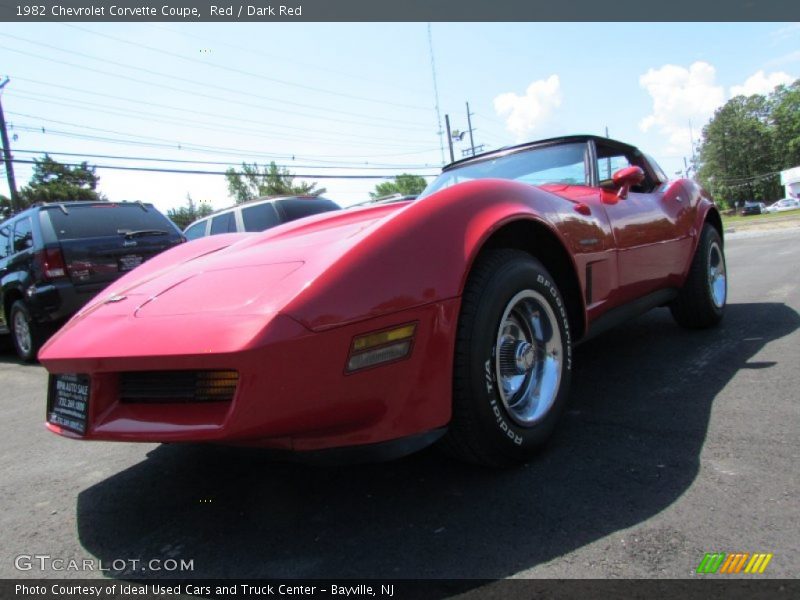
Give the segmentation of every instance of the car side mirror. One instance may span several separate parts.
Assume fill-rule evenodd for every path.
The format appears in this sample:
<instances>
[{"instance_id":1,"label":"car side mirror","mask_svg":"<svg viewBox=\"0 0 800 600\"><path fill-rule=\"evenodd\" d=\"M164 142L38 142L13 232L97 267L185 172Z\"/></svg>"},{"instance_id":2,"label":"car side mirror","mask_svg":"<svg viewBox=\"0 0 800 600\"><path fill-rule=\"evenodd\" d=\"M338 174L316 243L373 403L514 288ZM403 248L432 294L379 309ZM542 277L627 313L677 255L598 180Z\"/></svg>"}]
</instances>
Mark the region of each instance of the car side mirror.
<instances>
[{"instance_id":1,"label":"car side mirror","mask_svg":"<svg viewBox=\"0 0 800 600\"><path fill-rule=\"evenodd\" d=\"M637 166L629 166L615 172L612 177L614 185L619 188L617 195L618 198L622 199L626 198L632 186L641 184L645 178L644 170Z\"/></svg>"}]
</instances>

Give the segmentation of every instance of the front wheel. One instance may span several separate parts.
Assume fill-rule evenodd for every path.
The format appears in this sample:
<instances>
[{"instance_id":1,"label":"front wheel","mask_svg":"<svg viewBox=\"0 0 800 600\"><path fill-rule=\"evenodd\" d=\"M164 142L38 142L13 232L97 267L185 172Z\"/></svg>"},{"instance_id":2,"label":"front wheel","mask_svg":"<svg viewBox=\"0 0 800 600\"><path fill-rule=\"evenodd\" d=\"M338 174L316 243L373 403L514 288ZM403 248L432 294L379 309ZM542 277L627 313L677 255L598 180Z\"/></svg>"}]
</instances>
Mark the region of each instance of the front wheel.
<instances>
[{"instance_id":1,"label":"front wheel","mask_svg":"<svg viewBox=\"0 0 800 600\"><path fill-rule=\"evenodd\" d=\"M571 369L571 338L565 303L553 279L541 263L526 253L514 250L496 250L488 253L479 259L471 273L464 293L459 321L454 366L453 418L442 445L452 454L470 462L491 466L505 466L526 461L542 446L552 431L567 398Z\"/></svg>"},{"instance_id":2,"label":"front wheel","mask_svg":"<svg viewBox=\"0 0 800 600\"><path fill-rule=\"evenodd\" d=\"M677 297L670 305L671 313L680 326L691 328L706 328L716 325L722 318L727 300L728 282L727 271L722 239L716 228L709 224L705 224L686 280Z\"/></svg>"}]
</instances>

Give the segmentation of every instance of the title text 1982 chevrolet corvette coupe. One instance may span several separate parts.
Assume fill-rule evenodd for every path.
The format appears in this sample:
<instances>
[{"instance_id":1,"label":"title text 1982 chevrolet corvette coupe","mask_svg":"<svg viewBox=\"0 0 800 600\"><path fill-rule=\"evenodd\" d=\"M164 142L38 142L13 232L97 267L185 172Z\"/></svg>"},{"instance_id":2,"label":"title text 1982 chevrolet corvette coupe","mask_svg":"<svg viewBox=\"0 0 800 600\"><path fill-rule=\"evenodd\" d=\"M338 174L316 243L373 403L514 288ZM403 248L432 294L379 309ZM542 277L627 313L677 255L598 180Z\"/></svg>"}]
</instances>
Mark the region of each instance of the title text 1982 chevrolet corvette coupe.
<instances>
[{"instance_id":1,"label":"title text 1982 chevrolet corvette coupe","mask_svg":"<svg viewBox=\"0 0 800 600\"><path fill-rule=\"evenodd\" d=\"M60 435L81 439L162 442L201 441L263 446L313 456L322 451L345 454L355 449L386 458L407 453L436 441L456 455L481 464L502 465L525 461L546 440L566 402L574 343L655 306L668 305L680 325L708 327L722 319L727 287L720 213L693 180L669 181L654 161L629 145L594 136L570 136L507 148L453 163L414 201L333 212L289 223L259 234L213 236L176 247L127 274L86 306L41 350L40 359L50 373L46 426Z\"/></svg>"}]
</instances>

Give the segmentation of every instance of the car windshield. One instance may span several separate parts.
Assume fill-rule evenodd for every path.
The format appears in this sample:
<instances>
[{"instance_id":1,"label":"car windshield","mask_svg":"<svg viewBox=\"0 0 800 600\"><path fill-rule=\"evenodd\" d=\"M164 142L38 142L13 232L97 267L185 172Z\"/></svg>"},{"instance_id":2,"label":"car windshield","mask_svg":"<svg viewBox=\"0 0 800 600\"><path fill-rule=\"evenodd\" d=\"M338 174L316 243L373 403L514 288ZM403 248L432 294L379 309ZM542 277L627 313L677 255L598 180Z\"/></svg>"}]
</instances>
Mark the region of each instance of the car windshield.
<instances>
[{"instance_id":1,"label":"car windshield","mask_svg":"<svg viewBox=\"0 0 800 600\"><path fill-rule=\"evenodd\" d=\"M494 178L513 180L533 185L552 184L588 185L589 176L587 171L588 159L586 161L587 143L569 143L539 147L469 163L446 170L427 186L420 198L424 197L456 184L479 179Z\"/></svg>"}]
</instances>

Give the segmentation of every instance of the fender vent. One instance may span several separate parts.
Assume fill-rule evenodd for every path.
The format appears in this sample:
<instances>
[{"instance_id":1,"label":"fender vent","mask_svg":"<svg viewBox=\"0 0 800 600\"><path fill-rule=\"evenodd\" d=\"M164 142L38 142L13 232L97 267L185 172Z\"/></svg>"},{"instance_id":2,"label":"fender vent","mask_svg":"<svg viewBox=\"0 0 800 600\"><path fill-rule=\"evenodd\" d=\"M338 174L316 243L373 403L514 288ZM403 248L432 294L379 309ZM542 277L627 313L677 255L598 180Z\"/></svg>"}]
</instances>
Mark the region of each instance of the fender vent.
<instances>
[{"instance_id":1,"label":"fender vent","mask_svg":"<svg viewBox=\"0 0 800 600\"><path fill-rule=\"evenodd\" d=\"M238 372L231 370L214 370L188 371L141 371L120 373L119 382L119 394L121 402L130 403L180 403L203 402L227 402L233 399L238 381Z\"/></svg>"}]
</instances>

